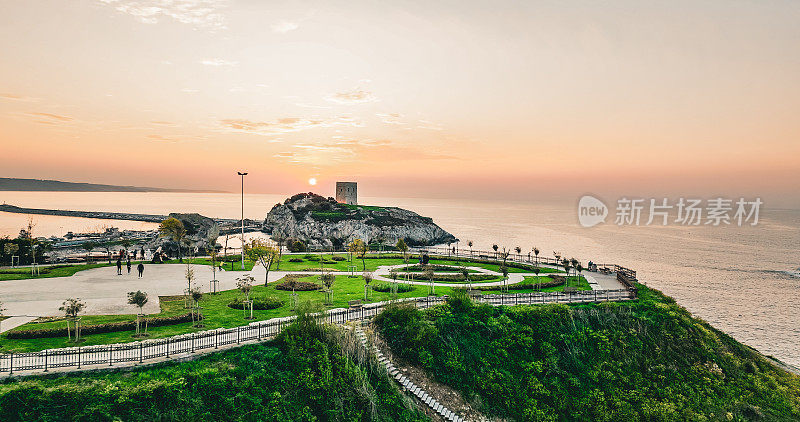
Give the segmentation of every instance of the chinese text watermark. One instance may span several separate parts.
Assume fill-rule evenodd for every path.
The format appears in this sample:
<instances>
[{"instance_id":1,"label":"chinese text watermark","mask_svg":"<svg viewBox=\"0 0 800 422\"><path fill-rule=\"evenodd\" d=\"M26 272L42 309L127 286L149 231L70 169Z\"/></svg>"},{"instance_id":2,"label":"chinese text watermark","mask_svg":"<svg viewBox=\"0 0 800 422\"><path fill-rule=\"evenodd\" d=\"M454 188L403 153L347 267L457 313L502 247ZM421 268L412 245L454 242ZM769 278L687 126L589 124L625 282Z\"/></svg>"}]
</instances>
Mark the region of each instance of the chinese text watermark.
<instances>
[{"instance_id":1,"label":"chinese text watermark","mask_svg":"<svg viewBox=\"0 0 800 422\"><path fill-rule=\"evenodd\" d=\"M674 224L690 226L710 225L715 226L735 224L739 226L748 225L758 225L760 208L763 203L760 198L749 200L742 197L737 200L719 197L705 200L696 198L679 198L675 203L666 198L657 199L653 198L628 198L624 197L617 200L614 223L619 226L626 225L663 225ZM590 195L586 195L579 199L578 210L579 223L585 227L592 227L605 221L609 213L608 207L600 200Z\"/></svg>"}]
</instances>

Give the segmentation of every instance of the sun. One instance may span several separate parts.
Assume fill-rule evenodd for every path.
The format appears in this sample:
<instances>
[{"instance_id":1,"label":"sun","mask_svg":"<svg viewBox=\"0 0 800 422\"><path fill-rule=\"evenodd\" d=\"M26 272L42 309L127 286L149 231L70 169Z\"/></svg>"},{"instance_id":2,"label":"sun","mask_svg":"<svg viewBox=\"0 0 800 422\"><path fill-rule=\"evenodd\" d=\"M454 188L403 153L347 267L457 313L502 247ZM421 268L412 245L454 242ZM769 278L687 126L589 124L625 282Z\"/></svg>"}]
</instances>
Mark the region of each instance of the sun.
<instances>
[{"instance_id":1,"label":"sun","mask_svg":"<svg viewBox=\"0 0 800 422\"><path fill-rule=\"evenodd\" d=\"M311 178L309 178L308 183L313 186L317 184L317 179L313 177Z\"/></svg>"}]
</instances>

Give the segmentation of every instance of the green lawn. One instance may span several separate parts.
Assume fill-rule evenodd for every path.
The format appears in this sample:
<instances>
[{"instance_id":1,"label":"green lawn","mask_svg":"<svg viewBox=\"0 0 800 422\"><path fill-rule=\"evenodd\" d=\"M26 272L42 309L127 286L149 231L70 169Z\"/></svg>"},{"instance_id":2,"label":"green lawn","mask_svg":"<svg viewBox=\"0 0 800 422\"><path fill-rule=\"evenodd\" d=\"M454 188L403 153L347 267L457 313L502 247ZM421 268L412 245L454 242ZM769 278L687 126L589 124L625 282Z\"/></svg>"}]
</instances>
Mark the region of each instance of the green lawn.
<instances>
[{"instance_id":1,"label":"green lawn","mask_svg":"<svg viewBox=\"0 0 800 422\"><path fill-rule=\"evenodd\" d=\"M244 319L244 311L230 308L226 305L235 298L242 296L238 290L229 290L214 294L205 294L201 302L205 328L194 328L191 323L183 323L169 326L153 327L148 330L150 339L159 338L223 327L228 328L240 325L246 325L253 321ZM337 275L333 287L332 305L323 306L325 295L320 291L297 292L299 302L312 301L327 309L348 307L348 300L364 300L364 281L362 276L351 278L345 275ZM20 339L8 340L4 335L0 336L0 352L23 352L74 346L67 341L65 329L65 338ZM291 292L276 289L277 282L272 282L269 286L257 285L253 287L251 297L272 296L280 299L285 303L282 307L270 310L254 310L254 320L261 320L292 315L291 304ZM86 336L82 346L137 341L132 331L97 334ZM169 297L170 300L160 300L161 312L149 316L156 317L179 315L189 312L184 307L184 299ZM88 315L81 318L83 326L90 325L135 320L135 315ZM65 328L65 322L61 320L48 322L26 324L13 330L56 328ZM427 296L428 285L414 285L412 291L398 294L398 298L421 297ZM391 293L371 291L369 302L377 302L391 299ZM435 286L436 295L450 295L454 288L442 286ZM321 284L317 274L297 279ZM526 293L535 292L535 288L520 290L513 290L509 293ZM590 290L587 282L582 278L579 290ZM481 291L484 294L501 294L499 286L496 290ZM563 285L542 290L545 291L563 291ZM534 277L526 277L524 283L535 284ZM543 283L551 280L545 276L540 276Z\"/></svg>"},{"instance_id":2,"label":"green lawn","mask_svg":"<svg viewBox=\"0 0 800 422\"><path fill-rule=\"evenodd\" d=\"M228 290L215 294L205 294L201 302L205 328L194 328L190 322L160 327L152 327L148 330L150 339L159 338L222 327L228 328L240 325L246 325L253 321L244 319L245 313L241 310L229 308L227 304L236 297L241 297L239 290ZM65 321L28 323L13 330L56 328L65 328L65 338L19 339L7 340L4 335L0 335L0 352L22 352L74 346L66 340ZM360 276L352 278L344 275L337 275L333 287L333 303L324 308L347 308L349 300L364 299L364 279ZM270 310L254 310L254 320L261 320L292 315L291 304L291 291L277 290L274 286L279 283L273 282L269 286L257 285L253 287L251 297L270 296L279 298L285 302L282 307ZM133 336L133 331L86 335L82 346L137 341ZM135 320L135 315L88 315L81 318L83 326L90 325ZM156 317L178 315L187 313L182 299L161 301L161 312L149 316ZM323 292L315 291L297 292L299 302L312 301L322 305L325 297ZM427 296L428 286L415 286L411 292L397 294L399 298ZM389 300L392 294L371 291L370 302ZM435 292L439 295L451 294L452 288L437 287ZM309 281L320 283L318 275L299 278L299 281Z\"/></svg>"},{"instance_id":3,"label":"green lawn","mask_svg":"<svg viewBox=\"0 0 800 422\"><path fill-rule=\"evenodd\" d=\"M115 265L114 264L102 263L94 264L60 264L40 267L39 276L32 276L30 268L10 268L0 269L0 281L39 278L46 278L72 276L77 272L89 269Z\"/></svg>"},{"instance_id":4,"label":"green lawn","mask_svg":"<svg viewBox=\"0 0 800 422\"><path fill-rule=\"evenodd\" d=\"M307 259L305 255L295 254L282 256L280 263L276 262L272 264L271 270L293 271L318 270L322 268L328 270L346 272L350 271L350 266L356 266L355 271L360 273L366 270L370 272L374 271L380 266L404 264L401 256L395 253L379 254L368 254L362 265L362 260L354 256L351 262L346 259L350 258L347 253L336 253L334 254L315 254L307 256L324 259L325 263ZM41 267L39 277L32 277L29 268L0 269L0 281L10 280L70 276L80 271L96 268L116 265L105 263L98 263L94 264L61 264ZM458 261L443 259L431 259L430 264L438 265L459 266L463 265L483 268L493 271L500 272L500 265L496 264ZM220 263L218 260L217 265L222 265L226 271L251 271L255 265L252 261L246 259L244 269L242 269L241 261ZM211 260L207 258L184 258L184 264L187 260L194 264L201 265L211 265ZM509 273L530 273L530 270L508 267ZM418 263L418 257L409 255L408 265L414 265ZM560 271L552 268L540 267L542 274ZM343 261L332 261L334 256L347 258ZM180 263L177 259L164 262L167 263ZM288 262L292 259L302 259L302 262ZM134 265L140 262L135 260Z\"/></svg>"}]
</instances>

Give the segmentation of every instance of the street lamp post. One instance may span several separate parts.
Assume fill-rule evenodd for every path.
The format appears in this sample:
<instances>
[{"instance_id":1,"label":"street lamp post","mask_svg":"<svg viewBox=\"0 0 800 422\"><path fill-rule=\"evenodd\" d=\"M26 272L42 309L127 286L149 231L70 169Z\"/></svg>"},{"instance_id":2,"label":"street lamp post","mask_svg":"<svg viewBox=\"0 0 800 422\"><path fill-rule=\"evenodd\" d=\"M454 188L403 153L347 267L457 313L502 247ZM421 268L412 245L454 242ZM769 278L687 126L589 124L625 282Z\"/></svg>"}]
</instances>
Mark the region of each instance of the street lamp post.
<instances>
[{"instance_id":1,"label":"street lamp post","mask_svg":"<svg viewBox=\"0 0 800 422\"><path fill-rule=\"evenodd\" d=\"M243 272L245 266L244 261L245 238L244 233L244 212L243 191L244 177L249 173L245 172L237 172L241 177L241 217L242 215L241 224L241 231L242 235L241 240L242 243L241 248L241 269Z\"/></svg>"}]
</instances>

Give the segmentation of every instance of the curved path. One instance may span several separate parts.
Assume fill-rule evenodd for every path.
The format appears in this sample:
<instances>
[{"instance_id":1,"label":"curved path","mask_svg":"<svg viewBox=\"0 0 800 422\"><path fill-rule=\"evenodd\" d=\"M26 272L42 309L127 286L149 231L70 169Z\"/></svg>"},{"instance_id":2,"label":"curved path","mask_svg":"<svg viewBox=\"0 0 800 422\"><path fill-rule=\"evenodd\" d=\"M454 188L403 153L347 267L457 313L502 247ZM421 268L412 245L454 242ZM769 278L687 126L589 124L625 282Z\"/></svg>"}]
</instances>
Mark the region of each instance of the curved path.
<instances>
[{"instance_id":1,"label":"curved path","mask_svg":"<svg viewBox=\"0 0 800 422\"><path fill-rule=\"evenodd\" d=\"M86 304L84 315L115 314L136 314L137 308L127 303L127 292L139 290L147 292L151 299L144 308L145 313L151 314L160 312L158 296L182 294L187 285L185 280L186 264L146 264L144 278L138 278L135 269L129 274L123 269L123 275L116 275L116 267L103 267L81 271L69 277L58 277L0 281L0 297L6 308L5 314L12 316L1 323L0 328L4 331L30 321L39 316L58 316L62 314L58 309L66 298L79 296ZM265 269L257 265L250 271L216 271L217 290L235 289L236 278L249 273L260 283L265 280ZM613 276L583 272L593 290L622 288ZM215 277L212 268L206 265L193 265L196 285L206 291L210 291L210 281ZM289 274L319 275L320 271L269 271L269 282L273 282ZM407 265L380 266L374 273L376 280L392 282L388 277L391 269ZM509 273L508 285L522 282L525 276L534 276L534 273ZM497 272L478 267L467 267L484 273L500 276ZM463 287L466 283L436 283L436 286ZM503 281L472 284L483 286L499 286ZM411 284L428 285L426 281L416 281ZM338 275L350 274L347 272L332 272Z\"/></svg>"}]
</instances>

